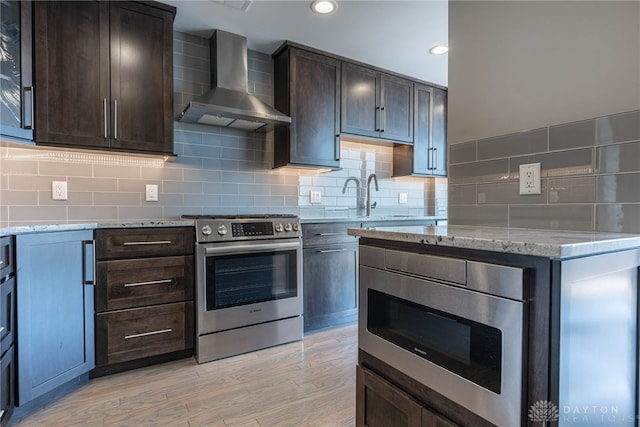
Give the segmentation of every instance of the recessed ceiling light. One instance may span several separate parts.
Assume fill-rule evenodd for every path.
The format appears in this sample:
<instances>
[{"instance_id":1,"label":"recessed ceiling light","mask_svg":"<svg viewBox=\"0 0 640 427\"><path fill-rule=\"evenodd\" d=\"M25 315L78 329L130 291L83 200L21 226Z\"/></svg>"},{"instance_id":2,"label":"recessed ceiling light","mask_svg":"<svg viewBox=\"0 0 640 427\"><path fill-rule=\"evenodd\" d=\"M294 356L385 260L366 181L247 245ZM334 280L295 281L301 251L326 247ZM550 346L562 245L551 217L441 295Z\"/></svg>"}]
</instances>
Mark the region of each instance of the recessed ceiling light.
<instances>
[{"instance_id":1,"label":"recessed ceiling light","mask_svg":"<svg viewBox=\"0 0 640 427\"><path fill-rule=\"evenodd\" d=\"M337 9L337 5L336 1L332 0L314 0L311 4L311 10L316 13L321 14L329 14L333 12Z\"/></svg>"},{"instance_id":2,"label":"recessed ceiling light","mask_svg":"<svg viewBox=\"0 0 640 427\"><path fill-rule=\"evenodd\" d=\"M436 45L429 50L430 53L434 55L441 55L447 53L449 49L448 46L444 45Z\"/></svg>"}]
</instances>

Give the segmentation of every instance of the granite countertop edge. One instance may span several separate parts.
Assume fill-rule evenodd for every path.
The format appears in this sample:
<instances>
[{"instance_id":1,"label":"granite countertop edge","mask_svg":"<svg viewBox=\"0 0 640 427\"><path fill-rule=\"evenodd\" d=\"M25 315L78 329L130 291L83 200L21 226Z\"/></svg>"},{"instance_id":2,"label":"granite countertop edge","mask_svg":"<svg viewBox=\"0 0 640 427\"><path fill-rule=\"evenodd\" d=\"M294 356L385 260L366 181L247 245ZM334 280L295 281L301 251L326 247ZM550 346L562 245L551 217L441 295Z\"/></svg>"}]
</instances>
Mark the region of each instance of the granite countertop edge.
<instances>
[{"instance_id":1,"label":"granite countertop edge","mask_svg":"<svg viewBox=\"0 0 640 427\"><path fill-rule=\"evenodd\" d=\"M410 221L418 221L422 220L429 221L443 221L448 219L446 217L438 216L402 215L382 215L378 216L353 216L331 217L301 217L299 221L303 224L320 223L354 222L359 222L363 223L372 222Z\"/></svg>"},{"instance_id":2,"label":"granite countertop edge","mask_svg":"<svg viewBox=\"0 0 640 427\"><path fill-rule=\"evenodd\" d=\"M348 228L348 234L361 237L447 247L490 251L495 252L545 257L553 259L566 259L632 249L640 249L640 235L619 233L601 233L533 230L523 229L505 229L497 228L493 230L486 227L479 228L467 227L459 228L451 227L424 227L424 231L412 230L416 227Z\"/></svg>"},{"instance_id":3,"label":"granite countertop edge","mask_svg":"<svg viewBox=\"0 0 640 427\"><path fill-rule=\"evenodd\" d=\"M0 237L23 234L50 232L89 230L103 228L129 228L152 227L170 227L193 226L195 221L190 220L179 219L181 220L154 220L142 221L120 222L92 222L80 223L58 224L52 224L30 225L5 227L0 229Z\"/></svg>"}]
</instances>

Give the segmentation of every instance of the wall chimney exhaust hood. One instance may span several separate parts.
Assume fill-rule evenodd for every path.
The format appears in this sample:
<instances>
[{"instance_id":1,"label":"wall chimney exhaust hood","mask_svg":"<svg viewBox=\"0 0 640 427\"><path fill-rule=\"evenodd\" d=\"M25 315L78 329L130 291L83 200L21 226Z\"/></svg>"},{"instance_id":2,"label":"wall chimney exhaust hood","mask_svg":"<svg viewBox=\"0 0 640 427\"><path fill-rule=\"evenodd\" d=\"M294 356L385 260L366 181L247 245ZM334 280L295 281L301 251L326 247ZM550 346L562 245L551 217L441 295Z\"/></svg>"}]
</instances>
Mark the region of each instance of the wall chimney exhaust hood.
<instances>
[{"instance_id":1,"label":"wall chimney exhaust hood","mask_svg":"<svg viewBox=\"0 0 640 427\"><path fill-rule=\"evenodd\" d=\"M269 128L277 124L291 124L291 118L263 102L256 97L248 93L248 81L246 37L220 30L216 30L210 39L211 59L211 83L213 88L204 94L192 100L181 113L178 120L185 122L250 130L261 130Z\"/></svg>"}]
</instances>

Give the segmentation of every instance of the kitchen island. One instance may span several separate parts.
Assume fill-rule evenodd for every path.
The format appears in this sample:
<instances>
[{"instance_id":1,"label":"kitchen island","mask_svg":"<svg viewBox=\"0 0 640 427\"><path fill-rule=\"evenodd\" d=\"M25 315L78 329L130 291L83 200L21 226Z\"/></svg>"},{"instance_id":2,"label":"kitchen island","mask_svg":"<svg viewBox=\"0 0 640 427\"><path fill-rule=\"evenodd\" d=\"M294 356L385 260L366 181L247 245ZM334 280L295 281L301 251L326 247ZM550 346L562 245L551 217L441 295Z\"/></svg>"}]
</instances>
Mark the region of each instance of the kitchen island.
<instances>
[{"instance_id":1,"label":"kitchen island","mask_svg":"<svg viewBox=\"0 0 640 427\"><path fill-rule=\"evenodd\" d=\"M559 426L632 424L637 417L638 391L638 269L640 265L640 235L588 233L450 226L446 227L399 227L349 228L349 234L360 237L359 352L357 407L358 426L382 421L389 425L486 425L523 426L532 421L557 421Z\"/></svg>"}]
</instances>

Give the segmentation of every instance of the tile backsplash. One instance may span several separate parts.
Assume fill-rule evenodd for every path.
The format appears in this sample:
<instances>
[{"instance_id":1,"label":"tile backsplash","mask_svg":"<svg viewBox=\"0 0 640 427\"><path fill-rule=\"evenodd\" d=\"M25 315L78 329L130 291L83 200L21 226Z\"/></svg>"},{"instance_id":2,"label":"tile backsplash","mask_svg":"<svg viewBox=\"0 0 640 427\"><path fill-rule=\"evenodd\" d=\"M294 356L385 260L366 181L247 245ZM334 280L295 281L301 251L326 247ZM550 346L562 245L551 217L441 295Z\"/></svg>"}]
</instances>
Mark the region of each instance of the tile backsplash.
<instances>
[{"instance_id":1,"label":"tile backsplash","mask_svg":"<svg viewBox=\"0 0 640 427\"><path fill-rule=\"evenodd\" d=\"M450 159L448 192L449 224L501 226L540 229L640 233L640 110L623 113L496 137L456 144L449 147ZM519 195L519 164L541 163L542 195Z\"/></svg>"},{"instance_id":2,"label":"tile backsplash","mask_svg":"<svg viewBox=\"0 0 640 427\"><path fill-rule=\"evenodd\" d=\"M352 179L342 193L346 179L353 176L364 186L370 173L375 172L379 180L379 191L372 191L372 202L378 203L373 214L382 215L406 214L447 216L447 178L403 180L392 179L392 147L342 141L341 146L341 171L310 175L298 171L272 169L273 143L269 134L174 122L174 145L177 159L167 162L157 159L110 153L45 149L0 141L0 227L21 225L78 222L116 222L175 218L183 214L221 213L230 214L257 213L292 213L307 217L354 216L363 212L363 190L358 191ZM208 39L182 33L174 32L174 112L176 117L188 102L210 88ZM273 86L273 66L270 55L248 51L249 91L272 106ZM68 201L51 201L51 181L68 181ZM157 184L159 189L159 202L145 202L145 184ZM320 191L322 202L311 204L309 198L309 191ZM407 193L407 204L398 203L399 193Z\"/></svg>"}]
</instances>

